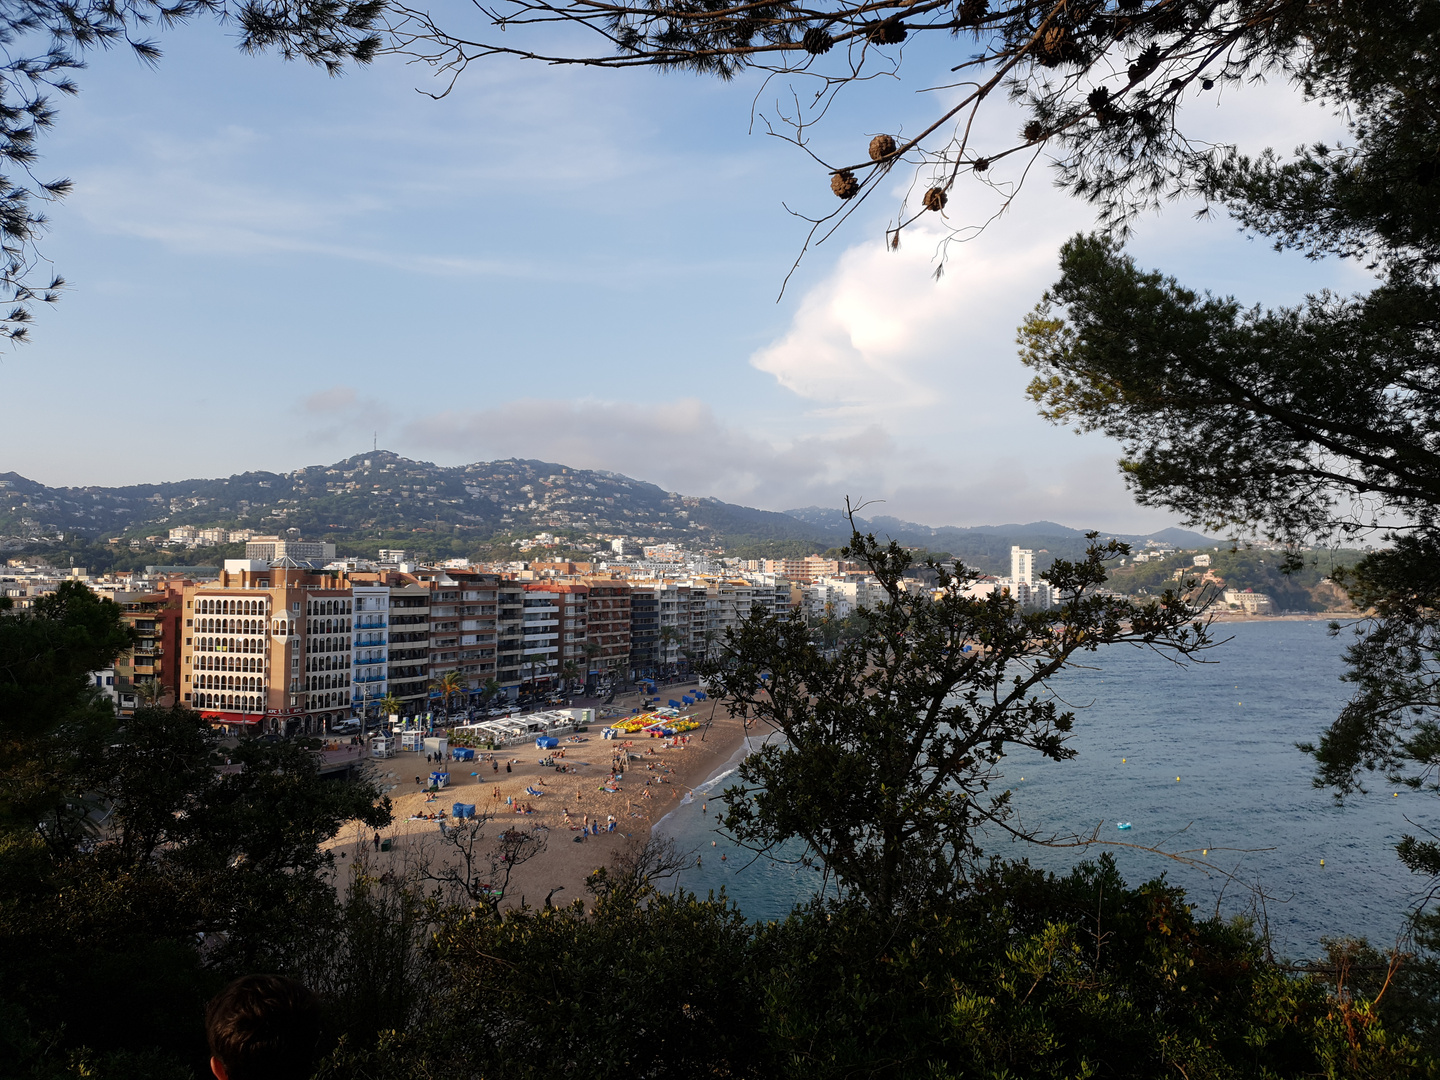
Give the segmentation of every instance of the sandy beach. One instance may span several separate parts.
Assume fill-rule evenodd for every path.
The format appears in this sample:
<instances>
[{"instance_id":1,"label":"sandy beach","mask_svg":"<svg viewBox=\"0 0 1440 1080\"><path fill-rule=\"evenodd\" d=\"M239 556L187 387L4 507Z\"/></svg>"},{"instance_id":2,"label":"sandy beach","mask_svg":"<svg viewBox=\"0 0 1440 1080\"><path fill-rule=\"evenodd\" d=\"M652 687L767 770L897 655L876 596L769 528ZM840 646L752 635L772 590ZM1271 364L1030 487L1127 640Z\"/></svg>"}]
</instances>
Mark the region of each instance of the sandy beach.
<instances>
[{"instance_id":1,"label":"sandy beach","mask_svg":"<svg viewBox=\"0 0 1440 1080\"><path fill-rule=\"evenodd\" d=\"M676 807L687 793L721 769L738 750L745 736L743 723L714 701L703 701L684 713L702 725L681 742L638 735L607 741L600 736L605 722L594 723L588 732L563 738L555 751L541 751L531 742L477 755L474 762L427 763L424 753L406 752L372 763L381 786L391 786L394 820L380 835L391 842L390 852L374 852L372 835L349 825L330 845L342 858L342 868L361 850L382 871L433 861L441 854L438 814L443 810L449 823L453 803L474 803L477 815L492 814L495 820L485 827L487 839L513 826L528 831L539 825L547 839L544 850L515 869L502 905L539 904L553 891L556 904L588 898L583 882L593 870L608 863L616 850L648 836L654 824ZM433 768L449 770L449 785L433 796L420 784ZM618 794L602 790L621 754L628 755ZM637 698L616 700L615 706L627 712L641 703ZM598 836L581 832L585 819L601 824ZM666 686L663 694L677 698L692 686ZM551 755L564 772L539 762ZM610 817L616 819L614 832L605 831ZM434 813L438 820L411 818Z\"/></svg>"}]
</instances>

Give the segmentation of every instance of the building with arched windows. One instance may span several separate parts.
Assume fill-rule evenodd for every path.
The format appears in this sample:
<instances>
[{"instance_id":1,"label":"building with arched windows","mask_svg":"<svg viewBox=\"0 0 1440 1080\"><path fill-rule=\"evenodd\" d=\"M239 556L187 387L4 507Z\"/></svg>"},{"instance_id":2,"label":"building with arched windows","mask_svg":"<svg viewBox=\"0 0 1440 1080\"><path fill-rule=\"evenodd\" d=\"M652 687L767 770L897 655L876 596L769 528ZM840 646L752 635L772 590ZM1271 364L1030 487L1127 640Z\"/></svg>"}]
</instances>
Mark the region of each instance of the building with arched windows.
<instances>
[{"instance_id":1,"label":"building with arched windows","mask_svg":"<svg viewBox=\"0 0 1440 1080\"><path fill-rule=\"evenodd\" d=\"M350 715L354 614L350 583L343 575L315 572L284 559L272 565L258 560L229 560L216 580L184 586L181 701L224 727L280 734L324 734Z\"/></svg>"}]
</instances>

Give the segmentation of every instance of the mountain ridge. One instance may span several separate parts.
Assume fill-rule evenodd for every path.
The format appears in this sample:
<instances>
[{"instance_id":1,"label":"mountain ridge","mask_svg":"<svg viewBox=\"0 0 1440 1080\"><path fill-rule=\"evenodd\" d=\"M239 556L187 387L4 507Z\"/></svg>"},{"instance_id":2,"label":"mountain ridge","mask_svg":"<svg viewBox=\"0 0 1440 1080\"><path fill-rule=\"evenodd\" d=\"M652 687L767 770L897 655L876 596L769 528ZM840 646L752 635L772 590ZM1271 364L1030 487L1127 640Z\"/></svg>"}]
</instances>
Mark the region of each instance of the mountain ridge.
<instances>
[{"instance_id":1,"label":"mountain ridge","mask_svg":"<svg viewBox=\"0 0 1440 1080\"><path fill-rule=\"evenodd\" d=\"M13 472L0 473L0 544L11 551L69 540L94 544L118 538L121 548L158 548L176 526L248 528L259 534L286 533L333 541L347 551L362 553L384 546L412 547L436 556L505 552L514 539L551 531L560 550L583 554L620 537L648 542L672 542L696 548L793 554L839 546L851 536L843 510L814 507L775 512L672 491L620 473L517 457L445 467L376 449L326 465L310 465L287 472L247 471L224 477L117 486L50 487ZM974 527L930 526L882 516L864 520L864 528L911 546L952 553L983 569L1008 568L1009 545L1045 547L1053 557L1070 557L1083 547L1084 531L1052 522ZM1174 533L1178 547L1215 543L1197 534L1173 529L1146 536L1119 537L1136 543Z\"/></svg>"}]
</instances>

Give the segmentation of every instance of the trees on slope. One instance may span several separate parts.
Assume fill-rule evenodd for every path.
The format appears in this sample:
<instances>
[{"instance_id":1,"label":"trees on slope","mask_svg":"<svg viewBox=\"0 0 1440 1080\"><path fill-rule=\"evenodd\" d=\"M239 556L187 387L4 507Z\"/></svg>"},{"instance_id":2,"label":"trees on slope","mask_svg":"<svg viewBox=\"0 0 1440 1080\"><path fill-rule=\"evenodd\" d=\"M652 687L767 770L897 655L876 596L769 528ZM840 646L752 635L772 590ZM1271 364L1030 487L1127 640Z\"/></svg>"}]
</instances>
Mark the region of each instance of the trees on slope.
<instances>
[{"instance_id":1,"label":"trees on slope","mask_svg":"<svg viewBox=\"0 0 1440 1080\"><path fill-rule=\"evenodd\" d=\"M124 719L90 687L86 672L105 667L134 640L115 603L99 598L79 582L69 582L25 612L0 611L0 1022L9 1073L44 1075L82 1066L96 1074L170 1075L197 1048L198 1004L231 970L284 969L306 953L313 938L337 918L327 843L351 819L376 827L389 820L389 806L371 783L323 779L311 747L299 741L247 741L225 748L198 714L183 708L143 707Z\"/></svg>"},{"instance_id":2,"label":"trees on slope","mask_svg":"<svg viewBox=\"0 0 1440 1080\"><path fill-rule=\"evenodd\" d=\"M885 591L882 603L861 613L863 628L827 651L800 619L756 614L726 637L718 662L711 664L712 685L732 709L780 736L739 766L739 783L727 789L725 826L744 844L763 851L798 840L848 894L886 913L920 910L965 893L981 852L980 830L986 826L1026 836L1031 832L1013 821L1000 763L1011 748L1025 747L1058 762L1074 755L1067 743L1074 719L1046 690L1046 682L1078 657L1108 645L1133 645L1184 658L1202 652L1210 642L1195 610L1173 592L1144 604L1104 592L1104 562L1125 550L1119 542L1093 543L1084 562L1057 561L1045 574L1061 601L1053 610L1021 611L1018 598L1005 593L971 596L974 573L933 564L939 587L912 592L904 580L910 553L856 533L845 554L869 567Z\"/></svg>"},{"instance_id":3,"label":"trees on slope","mask_svg":"<svg viewBox=\"0 0 1440 1080\"><path fill-rule=\"evenodd\" d=\"M1376 769L1417 790L1440 793L1440 403L1440 67L1440 9L1399 4L1392 13L1359 5L1366 18L1315 58L1315 89L1351 110L1350 136L1342 145L1299 148L1292 158L1231 156L1209 167L1203 184L1246 228L1306 257L1360 258L1378 279L1373 290L1352 296L1321 294L1293 307L1268 310L1193 290L1156 271L1141 270L1111 238L1076 236L1061 251L1061 276L1021 329L1022 358L1038 373L1029 390L1044 417L1082 430L1100 430L1122 442L1124 476L1140 502L1172 509L1207 527L1261 532L1290 543L1381 532L1392 544L1363 560L1341 579L1369 615L1347 655L1355 696L1314 747L1318 782L1344 795L1361 789L1365 772ZM1399 846L1407 865L1440 881L1440 840L1420 827Z\"/></svg>"}]
</instances>

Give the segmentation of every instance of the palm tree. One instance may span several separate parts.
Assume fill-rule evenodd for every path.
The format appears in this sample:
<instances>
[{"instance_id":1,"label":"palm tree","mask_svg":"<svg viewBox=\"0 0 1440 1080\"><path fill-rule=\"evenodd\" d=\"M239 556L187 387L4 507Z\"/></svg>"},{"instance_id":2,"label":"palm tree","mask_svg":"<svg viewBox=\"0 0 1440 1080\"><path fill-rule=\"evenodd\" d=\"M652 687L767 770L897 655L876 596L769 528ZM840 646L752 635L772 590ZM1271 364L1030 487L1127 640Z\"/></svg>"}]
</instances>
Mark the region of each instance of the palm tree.
<instances>
[{"instance_id":1,"label":"palm tree","mask_svg":"<svg viewBox=\"0 0 1440 1080\"><path fill-rule=\"evenodd\" d=\"M386 696L378 702L379 707L383 715L388 716L398 714L403 706L403 702L391 692L387 692Z\"/></svg>"},{"instance_id":2,"label":"palm tree","mask_svg":"<svg viewBox=\"0 0 1440 1080\"><path fill-rule=\"evenodd\" d=\"M487 678L484 682L481 689L481 697L480 704L487 705L500 695L502 688L500 682L493 676Z\"/></svg>"},{"instance_id":3,"label":"palm tree","mask_svg":"<svg viewBox=\"0 0 1440 1080\"><path fill-rule=\"evenodd\" d=\"M566 682L566 690L568 691L572 683L577 680L580 675L581 670L578 664L572 658L565 661L562 667L562 675Z\"/></svg>"},{"instance_id":4,"label":"palm tree","mask_svg":"<svg viewBox=\"0 0 1440 1080\"><path fill-rule=\"evenodd\" d=\"M659 647L658 665L667 671L675 663L671 655L674 644L680 640L680 634L674 626L662 626L659 631Z\"/></svg>"},{"instance_id":5,"label":"palm tree","mask_svg":"<svg viewBox=\"0 0 1440 1080\"><path fill-rule=\"evenodd\" d=\"M159 703L164 694L164 688L159 682L152 679L134 683L133 689L139 704L143 706L153 706Z\"/></svg>"},{"instance_id":6,"label":"palm tree","mask_svg":"<svg viewBox=\"0 0 1440 1080\"><path fill-rule=\"evenodd\" d=\"M430 685L430 689L439 693L444 711L447 724L450 717L450 703L454 697L463 695L468 688L468 681L458 672L452 670L445 672L433 680Z\"/></svg>"}]
</instances>

